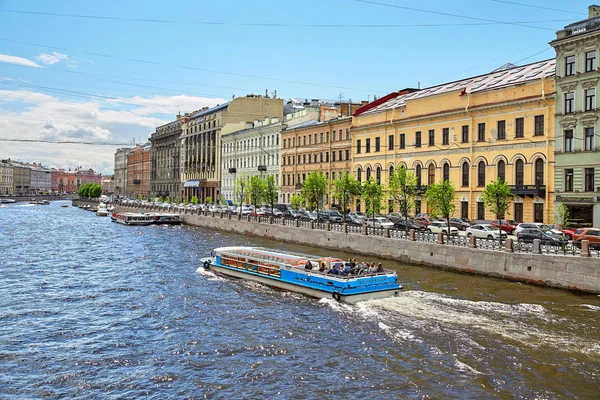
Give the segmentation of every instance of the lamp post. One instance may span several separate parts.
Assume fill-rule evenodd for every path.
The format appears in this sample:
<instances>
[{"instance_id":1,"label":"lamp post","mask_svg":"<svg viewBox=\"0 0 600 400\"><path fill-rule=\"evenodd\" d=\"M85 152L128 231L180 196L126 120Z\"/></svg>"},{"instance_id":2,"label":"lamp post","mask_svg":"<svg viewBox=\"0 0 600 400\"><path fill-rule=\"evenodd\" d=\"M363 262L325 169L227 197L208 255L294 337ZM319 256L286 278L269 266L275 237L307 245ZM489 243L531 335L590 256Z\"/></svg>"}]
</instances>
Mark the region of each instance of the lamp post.
<instances>
[{"instance_id":1,"label":"lamp post","mask_svg":"<svg viewBox=\"0 0 600 400\"><path fill-rule=\"evenodd\" d=\"M235 178L237 170L235 167L231 167L228 169L228 173L233 174L233 181L234 179L233 186L233 192L235 192L235 190L236 178ZM239 207L239 212L241 215L241 204L237 207Z\"/></svg>"}]
</instances>

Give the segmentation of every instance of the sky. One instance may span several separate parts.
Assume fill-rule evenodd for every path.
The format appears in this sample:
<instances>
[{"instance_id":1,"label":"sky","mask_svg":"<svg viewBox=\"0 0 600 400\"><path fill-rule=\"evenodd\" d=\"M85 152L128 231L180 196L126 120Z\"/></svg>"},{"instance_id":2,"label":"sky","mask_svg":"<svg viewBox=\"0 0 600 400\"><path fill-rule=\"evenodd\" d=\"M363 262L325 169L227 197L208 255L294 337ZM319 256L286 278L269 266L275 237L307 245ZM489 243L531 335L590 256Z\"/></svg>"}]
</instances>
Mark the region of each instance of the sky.
<instances>
[{"instance_id":1,"label":"sky","mask_svg":"<svg viewBox=\"0 0 600 400\"><path fill-rule=\"evenodd\" d=\"M133 0L82 1L78 0L0 0L0 159L8 158L62 168L90 167L104 174L113 173L115 149L146 141L156 127L175 119L175 115L221 104L235 96L276 92L278 98L336 99L369 100L406 87L425 87L487 73L508 62L520 65L554 57L554 51L548 44L565 25L587 18L588 1L526 0L306 0L299 2L272 0L257 1Z\"/></svg>"}]
</instances>

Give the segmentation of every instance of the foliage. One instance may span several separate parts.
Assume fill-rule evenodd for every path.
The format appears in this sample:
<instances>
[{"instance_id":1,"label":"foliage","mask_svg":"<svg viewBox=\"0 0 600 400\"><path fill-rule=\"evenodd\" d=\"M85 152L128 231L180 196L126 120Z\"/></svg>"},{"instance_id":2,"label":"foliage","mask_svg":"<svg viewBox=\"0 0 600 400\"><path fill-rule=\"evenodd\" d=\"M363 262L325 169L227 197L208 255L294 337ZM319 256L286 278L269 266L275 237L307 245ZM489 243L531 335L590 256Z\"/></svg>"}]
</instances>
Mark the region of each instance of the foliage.
<instances>
[{"instance_id":1,"label":"foliage","mask_svg":"<svg viewBox=\"0 0 600 400\"><path fill-rule=\"evenodd\" d=\"M381 211L382 193L382 186L370 176L369 180L365 181L362 186L362 197L365 202L366 206L367 215L371 214L373 216Z\"/></svg>"},{"instance_id":2,"label":"foliage","mask_svg":"<svg viewBox=\"0 0 600 400\"><path fill-rule=\"evenodd\" d=\"M176 197L174 201L174 204L179 204L180 203L178 197Z\"/></svg>"},{"instance_id":3,"label":"foliage","mask_svg":"<svg viewBox=\"0 0 600 400\"><path fill-rule=\"evenodd\" d=\"M406 232L408 233L408 216L410 212L415 206L415 201L417 194L417 180L416 175L412 172L407 171L405 167L401 166L400 168L397 168L391 176L389 186L390 194L399 207L399 211L405 219Z\"/></svg>"},{"instance_id":4,"label":"foliage","mask_svg":"<svg viewBox=\"0 0 600 400\"><path fill-rule=\"evenodd\" d=\"M183 203L183 204L187 206L189 202L187 198L184 198Z\"/></svg>"},{"instance_id":5,"label":"foliage","mask_svg":"<svg viewBox=\"0 0 600 400\"><path fill-rule=\"evenodd\" d=\"M321 171L314 171L309 173L303 185L302 192L308 207L310 208L315 207L318 214L320 208L322 208L323 200L327 192L328 183L324 173Z\"/></svg>"},{"instance_id":6,"label":"foliage","mask_svg":"<svg viewBox=\"0 0 600 400\"><path fill-rule=\"evenodd\" d=\"M80 197L89 198L97 198L101 196L102 194L102 189L101 185L97 184L90 183L86 183L81 186L78 190L78 194Z\"/></svg>"},{"instance_id":7,"label":"foliage","mask_svg":"<svg viewBox=\"0 0 600 400\"><path fill-rule=\"evenodd\" d=\"M449 220L455 209L454 199L455 189L453 183L450 181L446 180L441 182L430 184L425 194L425 197L429 205L431 217L436 218L440 216L446 218L447 226L447 235L450 236L451 226Z\"/></svg>"},{"instance_id":8,"label":"foliage","mask_svg":"<svg viewBox=\"0 0 600 400\"><path fill-rule=\"evenodd\" d=\"M301 193L294 193L290 198L290 204L292 208L292 209L297 210L305 206L305 200Z\"/></svg>"},{"instance_id":9,"label":"foliage","mask_svg":"<svg viewBox=\"0 0 600 400\"><path fill-rule=\"evenodd\" d=\"M248 189L250 197L250 201L256 208L262 202L264 198L265 188L265 183L263 179L259 176L256 175L251 177L249 182Z\"/></svg>"},{"instance_id":10,"label":"foliage","mask_svg":"<svg viewBox=\"0 0 600 400\"><path fill-rule=\"evenodd\" d=\"M225 198L226 197L222 194L220 194L219 199L219 204L221 205L225 205L227 204Z\"/></svg>"},{"instance_id":11,"label":"foliage","mask_svg":"<svg viewBox=\"0 0 600 400\"><path fill-rule=\"evenodd\" d=\"M164 199L165 203L170 204L171 202L171 198L168 196L166 196L165 201Z\"/></svg>"},{"instance_id":12,"label":"foliage","mask_svg":"<svg viewBox=\"0 0 600 400\"><path fill-rule=\"evenodd\" d=\"M212 204L213 200L211 196L207 196L205 200L206 202L206 204Z\"/></svg>"},{"instance_id":13,"label":"foliage","mask_svg":"<svg viewBox=\"0 0 600 400\"><path fill-rule=\"evenodd\" d=\"M566 204L562 203L558 203L555 209L554 218L554 222L555 224L560 226L561 230L561 231L565 228L567 227L569 221L570 213L568 208Z\"/></svg>"},{"instance_id":14,"label":"foliage","mask_svg":"<svg viewBox=\"0 0 600 400\"><path fill-rule=\"evenodd\" d=\"M496 180L486 185L481 197L486 208L495 215L495 218L499 220L500 225L500 229L502 229L502 220L508 212L511 203L514 197L508 185L501 178L497 178Z\"/></svg>"},{"instance_id":15,"label":"foliage","mask_svg":"<svg viewBox=\"0 0 600 400\"><path fill-rule=\"evenodd\" d=\"M274 176L268 175L264 180L264 200L269 204L271 208L271 212L273 211L274 205L277 202L279 194L279 188L275 181Z\"/></svg>"},{"instance_id":16,"label":"foliage","mask_svg":"<svg viewBox=\"0 0 600 400\"><path fill-rule=\"evenodd\" d=\"M137 200L142 200L142 196L141 195L137 195Z\"/></svg>"},{"instance_id":17,"label":"foliage","mask_svg":"<svg viewBox=\"0 0 600 400\"><path fill-rule=\"evenodd\" d=\"M197 205L199 202L198 197L194 195L191 199L191 203L195 205Z\"/></svg>"},{"instance_id":18,"label":"foliage","mask_svg":"<svg viewBox=\"0 0 600 400\"><path fill-rule=\"evenodd\" d=\"M241 176L236 179L236 180L234 184L234 197L238 202L238 204L241 208L242 204L244 204L246 197L245 189L247 188L248 184L248 180L246 176ZM240 212L241 214L241 209Z\"/></svg>"},{"instance_id":19,"label":"foliage","mask_svg":"<svg viewBox=\"0 0 600 400\"><path fill-rule=\"evenodd\" d=\"M357 179L352 175L347 172L345 172L340 178L334 181L334 190L333 197L340 203L344 217L344 222L346 219L346 211L356 196L359 196L361 193L361 186Z\"/></svg>"},{"instance_id":20,"label":"foliage","mask_svg":"<svg viewBox=\"0 0 600 400\"><path fill-rule=\"evenodd\" d=\"M161 203L163 202L163 197L161 196L158 197L158 202Z\"/></svg>"}]
</instances>

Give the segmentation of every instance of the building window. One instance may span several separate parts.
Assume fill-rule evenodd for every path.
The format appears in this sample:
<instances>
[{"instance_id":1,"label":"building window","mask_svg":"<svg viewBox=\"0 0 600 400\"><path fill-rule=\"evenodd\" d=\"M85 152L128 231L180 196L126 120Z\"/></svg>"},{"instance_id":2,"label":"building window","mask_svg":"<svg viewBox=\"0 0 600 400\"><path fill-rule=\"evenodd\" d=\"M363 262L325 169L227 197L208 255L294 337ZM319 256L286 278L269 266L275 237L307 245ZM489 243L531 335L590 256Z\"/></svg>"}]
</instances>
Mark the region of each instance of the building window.
<instances>
[{"instance_id":1,"label":"building window","mask_svg":"<svg viewBox=\"0 0 600 400\"><path fill-rule=\"evenodd\" d=\"M478 164L478 170L477 187L481 187L485 186L485 172L486 166L484 161L480 161Z\"/></svg>"},{"instance_id":2,"label":"building window","mask_svg":"<svg viewBox=\"0 0 600 400\"><path fill-rule=\"evenodd\" d=\"M444 145L448 145L449 143L449 128L443 128L442 133L442 144Z\"/></svg>"},{"instance_id":3,"label":"building window","mask_svg":"<svg viewBox=\"0 0 600 400\"><path fill-rule=\"evenodd\" d=\"M337 138L336 131L337 130L333 130L332 133L332 141L336 141L336 136Z\"/></svg>"},{"instance_id":4,"label":"building window","mask_svg":"<svg viewBox=\"0 0 600 400\"><path fill-rule=\"evenodd\" d=\"M594 168L585 168L585 191L588 192L593 192L594 190Z\"/></svg>"},{"instance_id":5,"label":"building window","mask_svg":"<svg viewBox=\"0 0 600 400\"><path fill-rule=\"evenodd\" d=\"M539 115L534 117L534 136L543 136L544 134L544 117L543 115Z\"/></svg>"},{"instance_id":6,"label":"building window","mask_svg":"<svg viewBox=\"0 0 600 400\"><path fill-rule=\"evenodd\" d=\"M366 141L365 153L370 153L370 143L371 139L369 138L367 138Z\"/></svg>"},{"instance_id":7,"label":"building window","mask_svg":"<svg viewBox=\"0 0 600 400\"><path fill-rule=\"evenodd\" d=\"M421 132L419 131L418 130L415 134L415 147L421 147Z\"/></svg>"},{"instance_id":8,"label":"building window","mask_svg":"<svg viewBox=\"0 0 600 400\"><path fill-rule=\"evenodd\" d=\"M323 161L323 153L320 153L320 159L319 157L321 164Z\"/></svg>"},{"instance_id":9,"label":"building window","mask_svg":"<svg viewBox=\"0 0 600 400\"><path fill-rule=\"evenodd\" d=\"M380 137L376 137L375 140L375 152L379 152L380 150Z\"/></svg>"},{"instance_id":10,"label":"building window","mask_svg":"<svg viewBox=\"0 0 600 400\"><path fill-rule=\"evenodd\" d=\"M431 184L435 183L435 166L432 164L430 164L428 168L428 185L433 185Z\"/></svg>"},{"instance_id":11,"label":"building window","mask_svg":"<svg viewBox=\"0 0 600 400\"><path fill-rule=\"evenodd\" d=\"M565 68L565 75L567 76L574 75L575 73L575 55L566 57Z\"/></svg>"},{"instance_id":12,"label":"building window","mask_svg":"<svg viewBox=\"0 0 600 400\"><path fill-rule=\"evenodd\" d=\"M595 88L591 89L589 89L585 90L585 111L590 111L595 109L596 108L595 99Z\"/></svg>"},{"instance_id":13,"label":"building window","mask_svg":"<svg viewBox=\"0 0 600 400\"><path fill-rule=\"evenodd\" d=\"M514 215L515 221L519 223L523 222L523 203L514 203Z\"/></svg>"},{"instance_id":14,"label":"building window","mask_svg":"<svg viewBox=\"0 0 600 400\"><path fill-rule=\"evenodd\" d=\"M421 186L422 182L421 177L422 168L421 165L417 165L415 169L415 173L417 181L417 186Z\"/></svg>"},{"instance_id":15,"label":"building window","mask_svg":"<svg viewBox=\"0 0 600 400\"><path fill-rule=\"evenodd\" d=\"M326 133L326 140L325 140L327 144L329 141L329 134L330 134L328 130Z\"/></svg>"},{"instance_id":16,"label":"building window","mask_svg":"<svg viewBox=\"0 0 600 400\"><path fill-rule=\"evenodd\" d=\"M314 136L314 144L317 144L317 133L315 133Z\"/></svg>"},{"instance_id":17,"label":"building window","mask_svg":"<svg viewBox=\"0 0 600 400\"><path fill-rule=\"evenodd\" d=\"M435 131L433 130L429 130L428 133L428 145L431 146L435 146Z\"/></svg>"},{"instance_id":18,"label":"building window","mask_svg":"<svg viewBox=\"0 0 600 400\"><path fill-rule=\"evenodd\" d=\"M478 126L478 141L481 142L485 141L485 123L479 123Z\"/></svg>"},{"instance_id":19,"label":"building window","mask_svg":"<svg viewBox=\"0 0 600 400\"><path fill-rule=\"evenodd\" d=\"M573 144L573 130L565 130L564 133L564 152L572 152L574 151Z\"/></svg>"},{"instance_id":20,"label":"building window","mask_svg":"<svg viewBox=\"0 0 600 400\"><path fill-rule=\"evenodd\" d=\"M497 174L499 179L504 182L505 180L505 163L503 160L499 160L497 166L497 170L498 174Z\"/></svg>"},{"instance_id":21,"label":"building window","mask_svg":"<svg viewBox=\"0 0 600 400\"><path fill-rule=\"evenodd\" d=\"M388 138L388 150L393 150L394 148L394 135L389 135Z\"/></svg>"},{"instance_id":22,"label":"building window","mask_svg":"<svg viewBox=\"0 0 600 400\"><path fill-rule=\"evenodd\" d=\"M449 181L450 167L451 166L447 163L446 163L444 164L443 165L443 181Z\"/></svg>"},{"instance_id":23,"label":"building window","mask_svg":"<svg viewBox=\"0 0 600 400\"><path fill-rule=\"evenodd\" d=\"M585 128L585 140L584 147L586 151L590 151L594 150L594 128L592 127L587 127L589 128Z\"/></svg>"},{"instance_id":24,"label":"building window","mask_svg":"<svg viewBox=\"0 0 600 400\"><path fill-rule=\"evenodd\" d=\"M346 128L346 140L350 140L350 132L348 128Z\"/></svg>"},{"instance_id":25,"label":"building window","mask_svg":"<svg viewBox=\"0 0 600 400\"><path fill-rule=\"evenodd\" d=\"M306 164L306 154L304 154L303 157L303 164Z\"/></svg>"},{"instance_id":26,"label":"building window","mask_svg":"<svg viewBox=\"0 0 600 400\"><path fill-rule=\"evenodd\" d=\"M564 113L566 114L573 113L574 111L574 107L575 93L573 92L569 92L565 94L564 103Z\"/></svg>"},{"instance_id":27,"label":"building window","mask_svg":"<svg viewBox=\"0 0 600 400\"><path fill-rule=\"evenodd\" d=\"M462 143L468 143L469 141L469 126L467 125L463 126L462 127L462 135L461 139Z\"/></svg>"},{"instance_id":28,"label":"building window","mask_svg":"<svg viewBox=\"0 0 600 400\"><path fill-rule=\"evenodd\" d=\"M368 167L366 170L366 180L369 181L371 177L371 168Z\"/></svg>"},{"instance_id":29,"label":"building window","mask_svg":"<svg viewBox=\"0 0 600 400\"><path fill-rule=\"evenodd\" d=\"M325 153L326 159L326 160L324 161L329 162L329 152L327 152Z\"/></svg>"},{"instance_id":30,"label":"building window","mask_svg":"<svg viewBox=\"0 0 600 400\"><path fill-rule=\"evenodd\" d=\"M544 183L544 160L541 158L536 159L534 166L535 180L535 182L536 186L543 185Z\"/></svg>"},{"instance_id":31,"label":"building window","mask_svg":"<svg viewBox=\"0 0 600 400\"><path fill-rule=\"evenodd\" d=\"M342 161L342 150L339 150L338 155L339 162L340 161Z\"/></svg>"},{"instance_id":32,"label":"building window","mask_svg":"<svg viewBox=\"0 0 600 400\"><path fill-rule=\"evenodd\" d=\"M523 138L524 136L524 118L516 118L515 121L515 137L518 138Z\"/></svg>"},{"instance_id":33,"label":"building window","mask_svg":"<svg viewBox=\"0 0 600 400\"><path fill-rule=\"evenodd\" d=\"M596 68L596 51L589 51L591 52L586 52L586 72L591 72L595 70Z\"/></svg>"},{"instance_id":34,"label":"building window","mask_svg":"<svg viewBox=\"0 0 600 400\"><path fill-rule=\"evenodd\" d=\"M320 135L320 143L323 143L324 136L323 138L323 132L321 132Z\"/></svg>"},{"instance_id":35,"label":"building window","mask_svg":"<svg viewBox=\"0 0 600 400\"><path fill-rule=\"evenodd\" d=\"M345 152L345 158L347 162L350 158L350 150L346 149Z\"/></svg>"},{"instance_id":36,"label":"building window","mask_svg":"<svg viewBox=\"0 0 600 400\"><path fill-rule=\"evenodd\" d=\"M485 214L484 203L482 202L477 202L477 219L480 220L484 220L485 218Z\"/></svg>"},{"instance_id":37,"label":"building window","mask_svg":"<svg viewBox=\"0 0 600 400\"><path fill-rule=\"evenodd\" d=\"M335 162L336 160L336 154L334 150L332 153L332 161Z\"/></svg>"},{"instance_id":38,"label":"building window","mask_svg":"<svg viewBox=\"0 0 600 400\"><path fill-rule=\"evenodd\" d=\"M399 149L405 149L406 145L405 136L405 134L400 134L399 147Z\"/></svg>"},{"instance_id":39,"label":"building window","mask_svg":"<svg viewBox=\"0 0 600 400\"><path fill-rule=\"evenodd\" d=\"M523 185L524 183L524 162L520 159L518 159L515 164L515 185Z\"/></svg>"},{"instance_id":40,"label":"building window","mask_svg":"<svg viewBox=\"0 0 600 400\"><path fill-rule=\"evenodd\" d=\"M388 184L389 182L391 177L393 176L394 172L394 167L392 166L391 165L389 169L388 180Z\"/></svg>"},{"instance_id":41,"label":"building window","mask_svg":"<svg viewBox=\"0 0 600 400\"><path fill-rule=\"evenodd\" d=\"M343 140L342 133L342 129L339 129L339 135L338 140L341 141Z\"/></svg>"},{"instance_id":42,"label":"building window","mask_svg":"<svg viewBox=\"0 0 600 400\"><path fill-rule=\"evenodd\" d=\"M357 171L357 178L358 182L361 182L362 180L362 170L360 167Z\"/></svg>"},{"instance_id":43,"label":"building window","mask_svg":"<svg viewBox=\"0 0 600 400\"><path fill-rule=\"evenodd\" d=\"M462 164L462 187L468 187L469 185L469 164L466 162Z\"/></svg>"},{"instance_id":44,"label":"building window","mask_svg":"<svg viewBox=\"0 0 600 400\"><path fill-rule=\"evenodd\" d=\"M303 145L306 146L306 135L304 135L303 138Z\"/></svg>"},{"instance_id":45,"label":"building window","mask_svg":"<svg viewBox=\"0 0 600 400\"><path fill-rule=\"evenodd\" d=\"M573 190L573 169L565 169L564 190L567 192L572 192Z\"/></svg>"},{"instance_id":46,"label":"building window","mask_svg":"<svg viewBox=\"0 0 600 400\"><path fill-rule=\"evenodd\" d=\"M356 153L359 154L361 153L361 140L357 140L356 145Z\"/></svg>"},{"instance_id":47,"label":"building window","mask_svg":"<svg viewBox=\"0 0 600 400\"><path fill-rule=\"evenodd\" d=\"M379 167L377 167L376 172L376 179L378 184L381 184L381 168Z\"/></svg>"},{"instance_id":48,"label":"building window","mask_svg":"<svg viewBox=\"0 0 600 400\"><path fill-rule=\"evenodd\" d=\"M506 139L506 124L505 120L502 120L497 122L497 138L498 140L502 140Z\"/></svg>"},{"instance_id":49,"label":"building window","mask_svg":"<svg viewBox=\"0 0 600 400\"><path fill-rule=\"evenodd\" d=\"M466 219L470 218L469 217L468 208L468 202L464 201L462 201L461 204L461 218Z\"/></svg>"}]
</instances>

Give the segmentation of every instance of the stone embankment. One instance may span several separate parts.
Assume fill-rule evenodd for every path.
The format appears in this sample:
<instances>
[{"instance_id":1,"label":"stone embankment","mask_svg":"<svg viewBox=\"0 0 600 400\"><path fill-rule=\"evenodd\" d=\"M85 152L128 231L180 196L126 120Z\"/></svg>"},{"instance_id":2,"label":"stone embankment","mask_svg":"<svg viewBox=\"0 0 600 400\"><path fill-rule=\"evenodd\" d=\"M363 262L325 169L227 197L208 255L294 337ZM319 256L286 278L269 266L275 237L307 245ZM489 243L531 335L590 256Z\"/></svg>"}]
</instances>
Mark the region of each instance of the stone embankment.
<instances>
[{"instance_id":1,"label":"stone embankment","mask_svg":"<svg viewBox=\"0 0 600 400\"><path fill-rule=\"evenodd\" d=\"M454 238L448 242L441 234L427 234L411 232L407 235L403 232L339 224L317 223L302 221L266 218L252 218L235 215L185 210L171 207L168 212L179 212L185 224L275 240L379 257L407 263L478 274L558 288L600 294L600 251L590 252L585 241L580 250L570 246L568 253L564 248L561 252L554 250L554 254L543 254L543 247L538 243L525 247L508 239L503 243L472 238ZM143 210L147 212L167 212L152 206L142 207L117 206L116 211L133 212Z\"/></svg>"}]
</instances>

